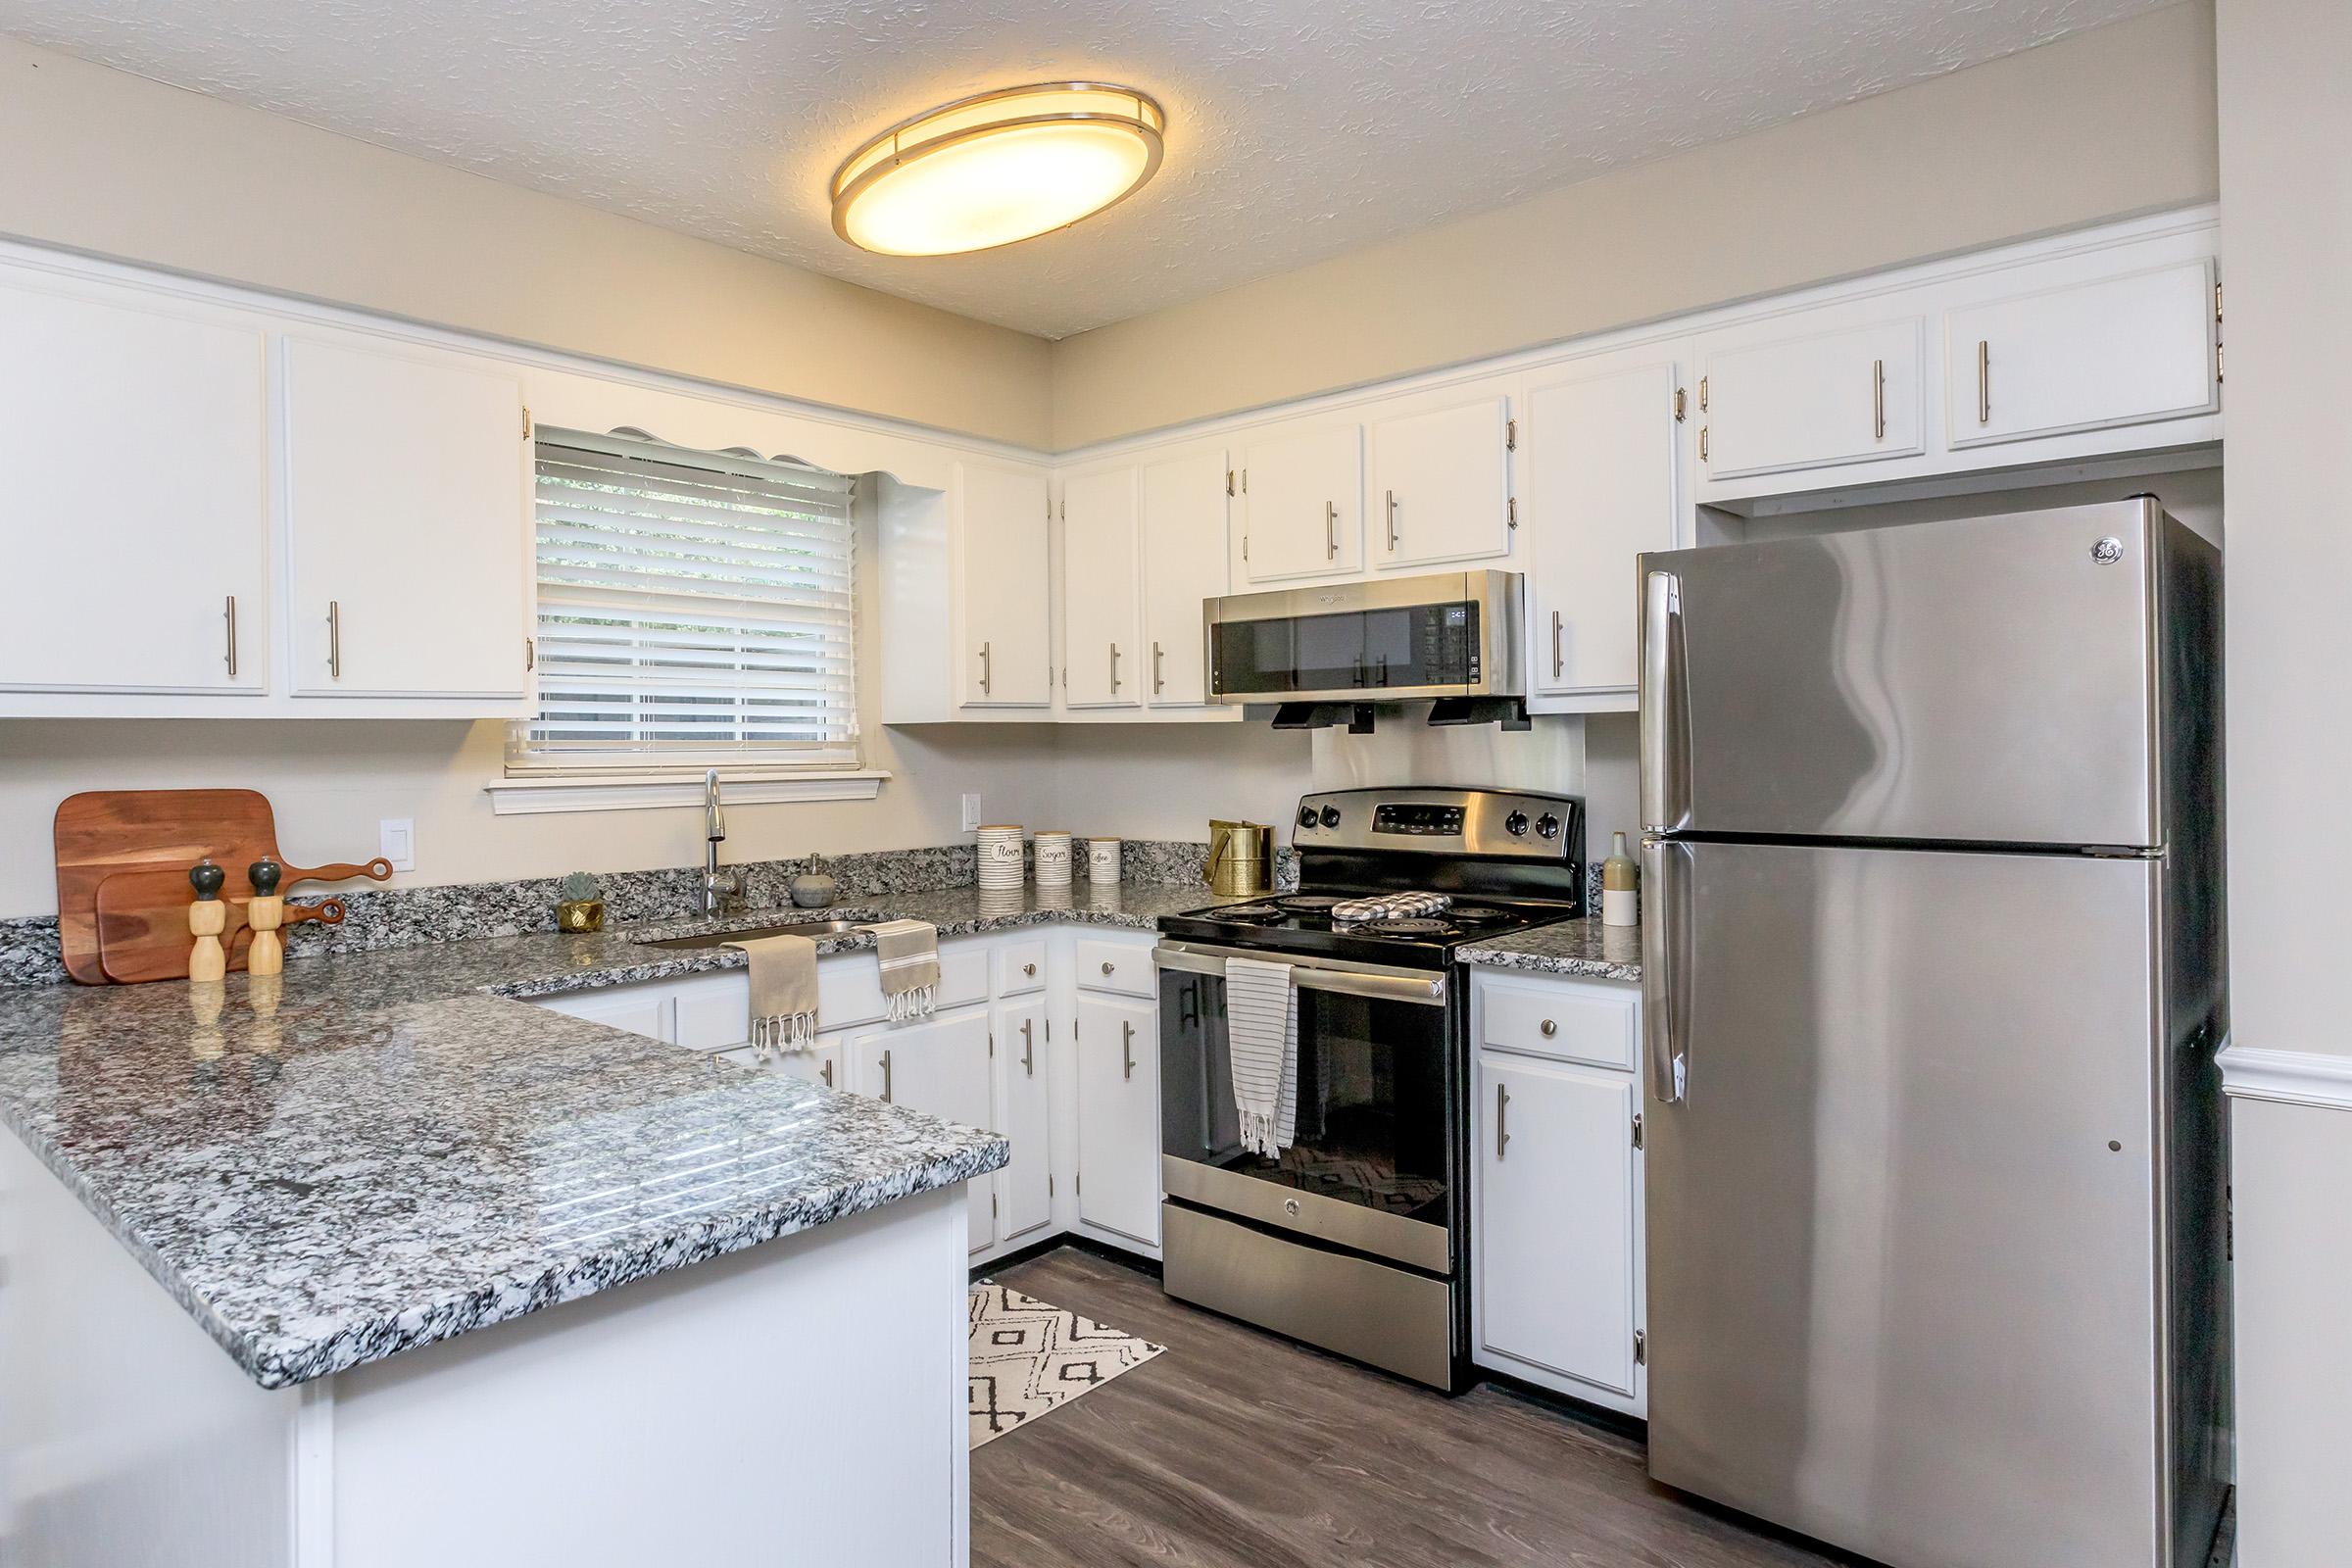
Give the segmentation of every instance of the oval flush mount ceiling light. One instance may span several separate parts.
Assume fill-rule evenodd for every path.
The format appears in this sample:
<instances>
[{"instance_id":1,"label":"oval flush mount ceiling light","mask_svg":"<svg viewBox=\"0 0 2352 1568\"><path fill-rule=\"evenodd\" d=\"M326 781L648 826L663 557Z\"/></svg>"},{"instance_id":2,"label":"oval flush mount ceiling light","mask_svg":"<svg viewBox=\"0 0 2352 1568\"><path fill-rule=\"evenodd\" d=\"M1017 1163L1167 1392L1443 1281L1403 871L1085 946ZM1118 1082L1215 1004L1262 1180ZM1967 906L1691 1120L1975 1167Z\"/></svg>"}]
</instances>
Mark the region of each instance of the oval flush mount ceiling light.
<instances>
[{"instance_id":1,"label":"oval flush mount ceiling light","mask_svg":"<svg viewBox=\"0 0 2352 1568\"><path fill-rule=\"evenodd\" d=\"M1151 179L1162 161L1165 115L1153 98L1130 88L1090 82L1050 82L987 92L928 111L876 135L843 163L831 181L834 229L847 241L877 254L912 256L957 254L1007 245L1064 227L1122 201Z\"/></svg>"}]
</instances>

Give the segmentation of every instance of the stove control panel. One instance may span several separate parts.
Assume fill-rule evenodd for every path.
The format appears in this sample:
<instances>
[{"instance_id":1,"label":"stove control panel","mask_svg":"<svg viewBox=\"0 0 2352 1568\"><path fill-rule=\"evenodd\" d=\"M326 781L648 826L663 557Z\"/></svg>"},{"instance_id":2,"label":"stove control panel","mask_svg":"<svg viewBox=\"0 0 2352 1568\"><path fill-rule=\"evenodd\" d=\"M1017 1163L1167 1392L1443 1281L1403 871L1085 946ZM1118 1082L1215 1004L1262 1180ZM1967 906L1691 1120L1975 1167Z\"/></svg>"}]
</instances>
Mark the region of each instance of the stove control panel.
<instances>
[{"instance_id":1,"label":"stove control panel","mask_svg":"<svg viewBox=\"0 0 2352 1568\"><path fill-rule=\"evenodd\" d=\"M1335 791L1302 798L1293 840L1297 848L1480 856L1575 862L1584 855L1583 801L1575 797L1501 791L1403 787Z\"/></svg>"}]
</instances>

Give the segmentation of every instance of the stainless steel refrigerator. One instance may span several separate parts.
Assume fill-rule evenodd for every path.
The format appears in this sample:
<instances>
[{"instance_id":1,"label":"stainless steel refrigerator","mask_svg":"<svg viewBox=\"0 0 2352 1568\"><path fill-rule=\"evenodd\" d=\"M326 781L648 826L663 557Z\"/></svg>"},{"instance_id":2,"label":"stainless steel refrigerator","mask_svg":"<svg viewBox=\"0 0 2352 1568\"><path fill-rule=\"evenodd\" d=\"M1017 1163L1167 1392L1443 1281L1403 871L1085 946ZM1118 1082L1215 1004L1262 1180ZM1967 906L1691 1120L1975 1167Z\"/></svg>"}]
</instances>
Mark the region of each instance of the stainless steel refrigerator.
<instances>
[{"instance_id":1,"label":"stainless steel refrigerator","mask_svg":"<svg viewBox=\"0 0 2352 1568\"><path fill-rule=\"evenodd\" d=\"M2114 504L1648 555L1641 559L1649 1445L1653 1477L1899 1568L2186 1568L2201 1561L2227 1491L2225 1147L2215 1061L2226 999L2221 865L2220 561L2214 548L2144 498Z\"/></svg>"}]
</instances>

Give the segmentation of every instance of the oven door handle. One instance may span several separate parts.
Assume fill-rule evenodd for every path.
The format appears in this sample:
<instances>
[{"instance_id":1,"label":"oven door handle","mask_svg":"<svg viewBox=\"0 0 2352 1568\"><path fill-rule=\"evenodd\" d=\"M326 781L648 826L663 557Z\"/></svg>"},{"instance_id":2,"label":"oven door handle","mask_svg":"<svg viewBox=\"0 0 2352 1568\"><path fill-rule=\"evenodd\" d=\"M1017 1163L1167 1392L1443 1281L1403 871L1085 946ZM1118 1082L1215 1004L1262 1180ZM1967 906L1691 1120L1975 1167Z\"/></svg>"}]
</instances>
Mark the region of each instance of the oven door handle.
<instances>
[{"instance_id":1,"label":"oven door handle","mask_svg":"<svg viewBox=\"0 0 2352 1568\"><path fill-rule=\"evenodd\" d=\"M1361 971L1300 962L1291 964L1294 988L1440 1007L1446 1005L1449 988L1446 975ZM1164 943L1154 948L1153 958L1160 969L1224 977L1226 965L1225 956ZM1264 961L1282 961L1270 956Z\"/></svg>"}]
</instances>

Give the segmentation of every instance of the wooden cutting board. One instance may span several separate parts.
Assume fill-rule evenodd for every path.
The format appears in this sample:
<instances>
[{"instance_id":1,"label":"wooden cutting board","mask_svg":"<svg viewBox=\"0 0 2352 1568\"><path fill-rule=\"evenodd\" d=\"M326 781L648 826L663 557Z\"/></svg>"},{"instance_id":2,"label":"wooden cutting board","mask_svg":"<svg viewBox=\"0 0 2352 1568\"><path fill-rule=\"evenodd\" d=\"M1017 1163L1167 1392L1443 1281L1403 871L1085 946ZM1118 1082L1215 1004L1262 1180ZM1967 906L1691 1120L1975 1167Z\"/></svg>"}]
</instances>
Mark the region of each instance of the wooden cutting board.
<instances>
[{"instance_id":1,"label":"wooden cutting board","mask_svg":"<svg viewBox=\"0 0 2352 1568\"><path fill-rule=\"evenodd\" d=\"M99 885L97 908L101 967L106 980L121 984L186 978L193 942L187 923L187 909L194 894L182 867L159 867L117 872ZM247 968L250 943L249 891L232 897L224 891L227 920L221 936L230 971ZM283 927L310 921L340 923L346 911L341 900L327 899L310 905L284 904ZM356 876L362 867L336 866L318 868ZM229 880L244 887L248 878L239 870Z\"/></svg>"},{"instance_id":2,"label":"wooden cutting board","mask_svg":"<svg viewBox=\"0 0 2352 1568\"><path fill-rule=\"evenodd\" d=\"M194 894L185 881L187 869L201 858L212 858L227 873L222 897L250 897L245 867L264 857L278 858L273 814L267 797L248 789L89 791L69 798L58 808L54 827L62 957L72 978L86 984L108 983L98 913L99 889L110 877L131 870L159 873L156 896L172 914L169 920L150 915L138 942L127 936L116 961L124 973L152 966L136 950L150 946L177 960L175 969L167 961L164 973L183 975L189 946L184 910ZM287 867L281 892L298 882L365 875L380 880L390 874L389 862L378 859L362 866Z\"/></svg>"}]
</instances>

